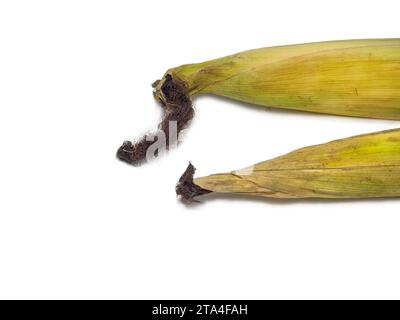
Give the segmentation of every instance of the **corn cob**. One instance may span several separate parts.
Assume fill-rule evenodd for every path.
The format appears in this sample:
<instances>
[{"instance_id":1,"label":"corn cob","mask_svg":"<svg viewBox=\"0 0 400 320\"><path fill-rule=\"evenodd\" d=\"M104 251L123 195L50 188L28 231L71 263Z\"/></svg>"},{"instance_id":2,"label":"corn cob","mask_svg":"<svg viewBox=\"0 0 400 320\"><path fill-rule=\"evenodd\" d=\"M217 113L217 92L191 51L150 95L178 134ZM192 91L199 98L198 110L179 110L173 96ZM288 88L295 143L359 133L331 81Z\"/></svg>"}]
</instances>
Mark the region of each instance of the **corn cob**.
<instances>
[{"instance_id":1,"label":"corn cob","mask_svg":"<svg viewBox=\"0 0 400 320\"><path fill-rule=\"evenodd\" d=\"M193 179L194 167L190 164L176 186L176 192L185 200L189 201L198 196L212 192L225 193L232 193L274 198L365 198L400 197L400 129L395 129L356 136L296 150L285 155L259 163L247 168L226 173L212 175Z\"/></svg>"},{"instance_id":2,"label":"corn cob","mask_svg":"<svg viewBox=\"0 0 400 320\"><path fill-rule=\"evenodd\" d=\"M154 96L164 107L166 116L159 126L161 130L168 131L167 122L172 120L178 122L178 131L184 128L194 115L190 97L199 94L208 93L262 106L281 108L329 114L385 119L400 119L400 39L373 39L369 40L351 40L323 42L256 49L201 63L183 65L168 70L162 79L154 83ZM130 163L135 163L144 157L144 153L150 144L142 139L135 145L126 141L117 154L119 158Z\"/></svg>"}]
</instances>

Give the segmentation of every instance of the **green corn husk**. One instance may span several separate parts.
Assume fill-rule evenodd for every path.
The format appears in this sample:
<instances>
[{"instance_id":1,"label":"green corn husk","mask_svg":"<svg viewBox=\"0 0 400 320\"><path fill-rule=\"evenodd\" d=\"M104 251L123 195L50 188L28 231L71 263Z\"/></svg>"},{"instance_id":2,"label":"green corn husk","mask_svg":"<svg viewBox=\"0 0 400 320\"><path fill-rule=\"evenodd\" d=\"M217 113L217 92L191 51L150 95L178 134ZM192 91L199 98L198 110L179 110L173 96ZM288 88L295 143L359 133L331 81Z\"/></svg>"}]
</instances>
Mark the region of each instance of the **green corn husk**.
<instances>
[{"instance_id":1,"label":"green corn husk","mask_svg":"<svg viewBox=\"0 0 400 320\"><path fill-rule=\"evenodd\" d=\"M206 93L262 106L329 114L385 119L400 119L400 39L367 39L365 40L353 40L322 42L284 46L255 49L200 63L182 65L168 70L162 79L154 83L154 96L163 106L165 116L159 127L159 132L166 133L167 144L170 136L168 124L171 120L177 122L178 134L193 117L192 96ZM151 143L144 137L134 144L127 140L117 151L118 158L132 164L138 164L146 158L146 153Z\"/></svg>"},{"instance_id":2,"label":"green corn husk","mask_svg":"<svg viewBox=\"0 0 400 320\"><path fill-rule=\"evenodd\" d=\"M177 194L189 201L198 196L212 192L251 195L273 198L367 198L400 197L400 129L390 130L356 136L296 150L285 155L259 163L244 169L192 179L194 168L191 164L178 183L176 188Z\"/></svg>"},{"instance_id":3,"label":"green corn husk","mask_svg":"<svg viewBox=\"0 0 400 320\"><path fill-rule=\"evenodd\" d=\"M243 52L201 63L189 64L168 70L162 80L157 83L155 96L162 101L168 100L163 91L163 84L169 76L183 83L187 95L191 96L204 93L209 93L263 106L331 114L386 119L400 119L400 39L368 39L321 42L262 48Z\"/></svg>"}]
</instances>

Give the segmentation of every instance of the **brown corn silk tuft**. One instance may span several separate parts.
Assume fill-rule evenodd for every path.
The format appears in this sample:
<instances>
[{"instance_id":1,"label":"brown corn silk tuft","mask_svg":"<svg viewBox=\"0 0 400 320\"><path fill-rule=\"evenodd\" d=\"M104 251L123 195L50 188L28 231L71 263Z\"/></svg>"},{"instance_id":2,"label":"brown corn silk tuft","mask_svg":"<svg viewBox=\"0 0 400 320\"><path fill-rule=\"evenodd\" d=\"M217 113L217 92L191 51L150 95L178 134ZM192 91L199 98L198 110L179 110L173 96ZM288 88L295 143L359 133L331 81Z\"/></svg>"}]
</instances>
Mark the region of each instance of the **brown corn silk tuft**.
<instances>
[{"instance_id":1,"label":"brown corn silk tuft","mask_svg":"<svg viewBox=\"0 0 400 320\"><path fill-rule=\"evenodd\" d=\"M190 162L185 171L180 178L177 184L175 189L178 196L185 202L189 203L193 202L195 197L206 194L210 193L211 191L204 189L193 183L193 177L196 169Z\"/></svg>"},{"instance_id":2,"label":"brown corn silk tuft","mask_svg":"<svg viewBox=\"0 0 400 320\"><path fill-rule=\"evenodd\" d=\"M192 119L194 115L194 111L191 99L189 97L186 93L186 88L183 82L167 74L165 77L160 89L161 90L162 98L156 96L163 108L163 118L158 126L158 130L164 133L166 138L167 150L169 147L170 143L177 143L170 138L169 125L170 121L176 121L177 125L177 135L185 128ZM124 142L117 152L117 158L132 165L139 165L146 161L146 154L148 149L155 141L157 132L153 134L146 134L135 142L127 141ZM158 81L152 86L155 86L160 82Z\"/></svg>"}]
</instances>

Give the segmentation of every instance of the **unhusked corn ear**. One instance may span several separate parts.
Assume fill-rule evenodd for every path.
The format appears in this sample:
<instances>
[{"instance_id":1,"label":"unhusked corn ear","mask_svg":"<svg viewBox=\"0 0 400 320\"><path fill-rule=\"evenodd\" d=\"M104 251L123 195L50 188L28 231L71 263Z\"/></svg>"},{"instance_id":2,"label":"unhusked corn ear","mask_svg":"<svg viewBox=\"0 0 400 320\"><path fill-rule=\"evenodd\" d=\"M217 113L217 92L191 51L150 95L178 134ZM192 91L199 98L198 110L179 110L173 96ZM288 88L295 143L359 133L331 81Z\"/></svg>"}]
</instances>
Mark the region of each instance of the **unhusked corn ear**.
<instances>
[{"instance_id":1,"label":"unhusked corn ear","mask_svg":"<svg viewBox=\"0 0 400 320\"><path fill-rule=\"evenodd\" d=\"M400 39L371 39L369 40L351 40L323 42L256 49L201 63L185 65L168 70L166 76L178 79L185 85L187 94L191 96L195 94L209 93L263 106L331 114L385 119L400 119ZM156 96L161 100L167 100L162 89L165 77L156 86Z\"/></svg>"},{"instance_id":2,"label":"unhusked corn ear","mask_svg":"<svg viewBox=\"0 0 400 320\"><path fill-rule=\"evenodd\" d=\"M165 133L167 142L170 141L169 122L176 121L178 134L190 121L194 114L191 97L197 94L208 93L262 106L329 114L386 119L400 119L400 39L369 39L323 42L256 49L200 63L183 65L176 68L169 69L161 80L156 81L153 85L155 98L161 102L165 115L159 126L159 133ZM134 144L127 140L117 151L118 158L132 164L137 164L145 160L147 151L151 144L150 139L146 136Z\"/></svg>"},{"instance_id":3,"label":"unhusked corn ear","mask_svg":"<svg viewBox=\"0 0 400 320\"><path fill-rule=\"evenodd\" d=\"M194 168L189 164L191 174L184 173L176 188L177 193L185 199L190 201L197 196L211 192L226 193L233 193L274 198L363 198L400 197L400 129L395 129L356 136L296 150L285 155L259 163L244 169L192 179Z\"/></svg>"}]
</instances>

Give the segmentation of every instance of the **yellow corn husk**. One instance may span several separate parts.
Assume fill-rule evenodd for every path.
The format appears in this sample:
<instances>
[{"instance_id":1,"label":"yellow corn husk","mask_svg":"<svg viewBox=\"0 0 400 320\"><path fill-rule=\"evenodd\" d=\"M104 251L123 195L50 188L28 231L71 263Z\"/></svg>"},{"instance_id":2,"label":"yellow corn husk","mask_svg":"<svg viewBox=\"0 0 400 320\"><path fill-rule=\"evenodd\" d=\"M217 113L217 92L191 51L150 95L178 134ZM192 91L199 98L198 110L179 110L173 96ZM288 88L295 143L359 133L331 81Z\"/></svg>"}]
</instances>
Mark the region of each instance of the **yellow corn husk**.
<instances>
[{"instance_id":1,"label":"yellow corn husk","mask_svg":"<svg viewBox=\"0 0 400 320\"><path fill-rule=\"evenodd\" d=\"M400 39L372 39L368 40L351 40L323 42L256 49L201 63L185 65L168 70L163 79L155 83L155 97L168 103L162 88L167 75L183 83L186 88L186 94L190 96L203 93L208 93L262 106L290 109L330 114L387 119L400 119Z\"/></svg>"},{"instance_id":2,"label":"yellow corn husk","mask_svg":"<svg viewBox=\"0 0 400 320\"><path fill-rule=\"evenodd\" d=\"M182 195L178 188L189 181L189 193L183 194L188 200L199 195L209 192L233 193L275 198L363 198L400 197L400 129L391 130L356 136L296 150L285 155L259 163L245 169L197 178L192 181L186 177L177 184L177 193Z\"/></svg>"}]
</instances>

